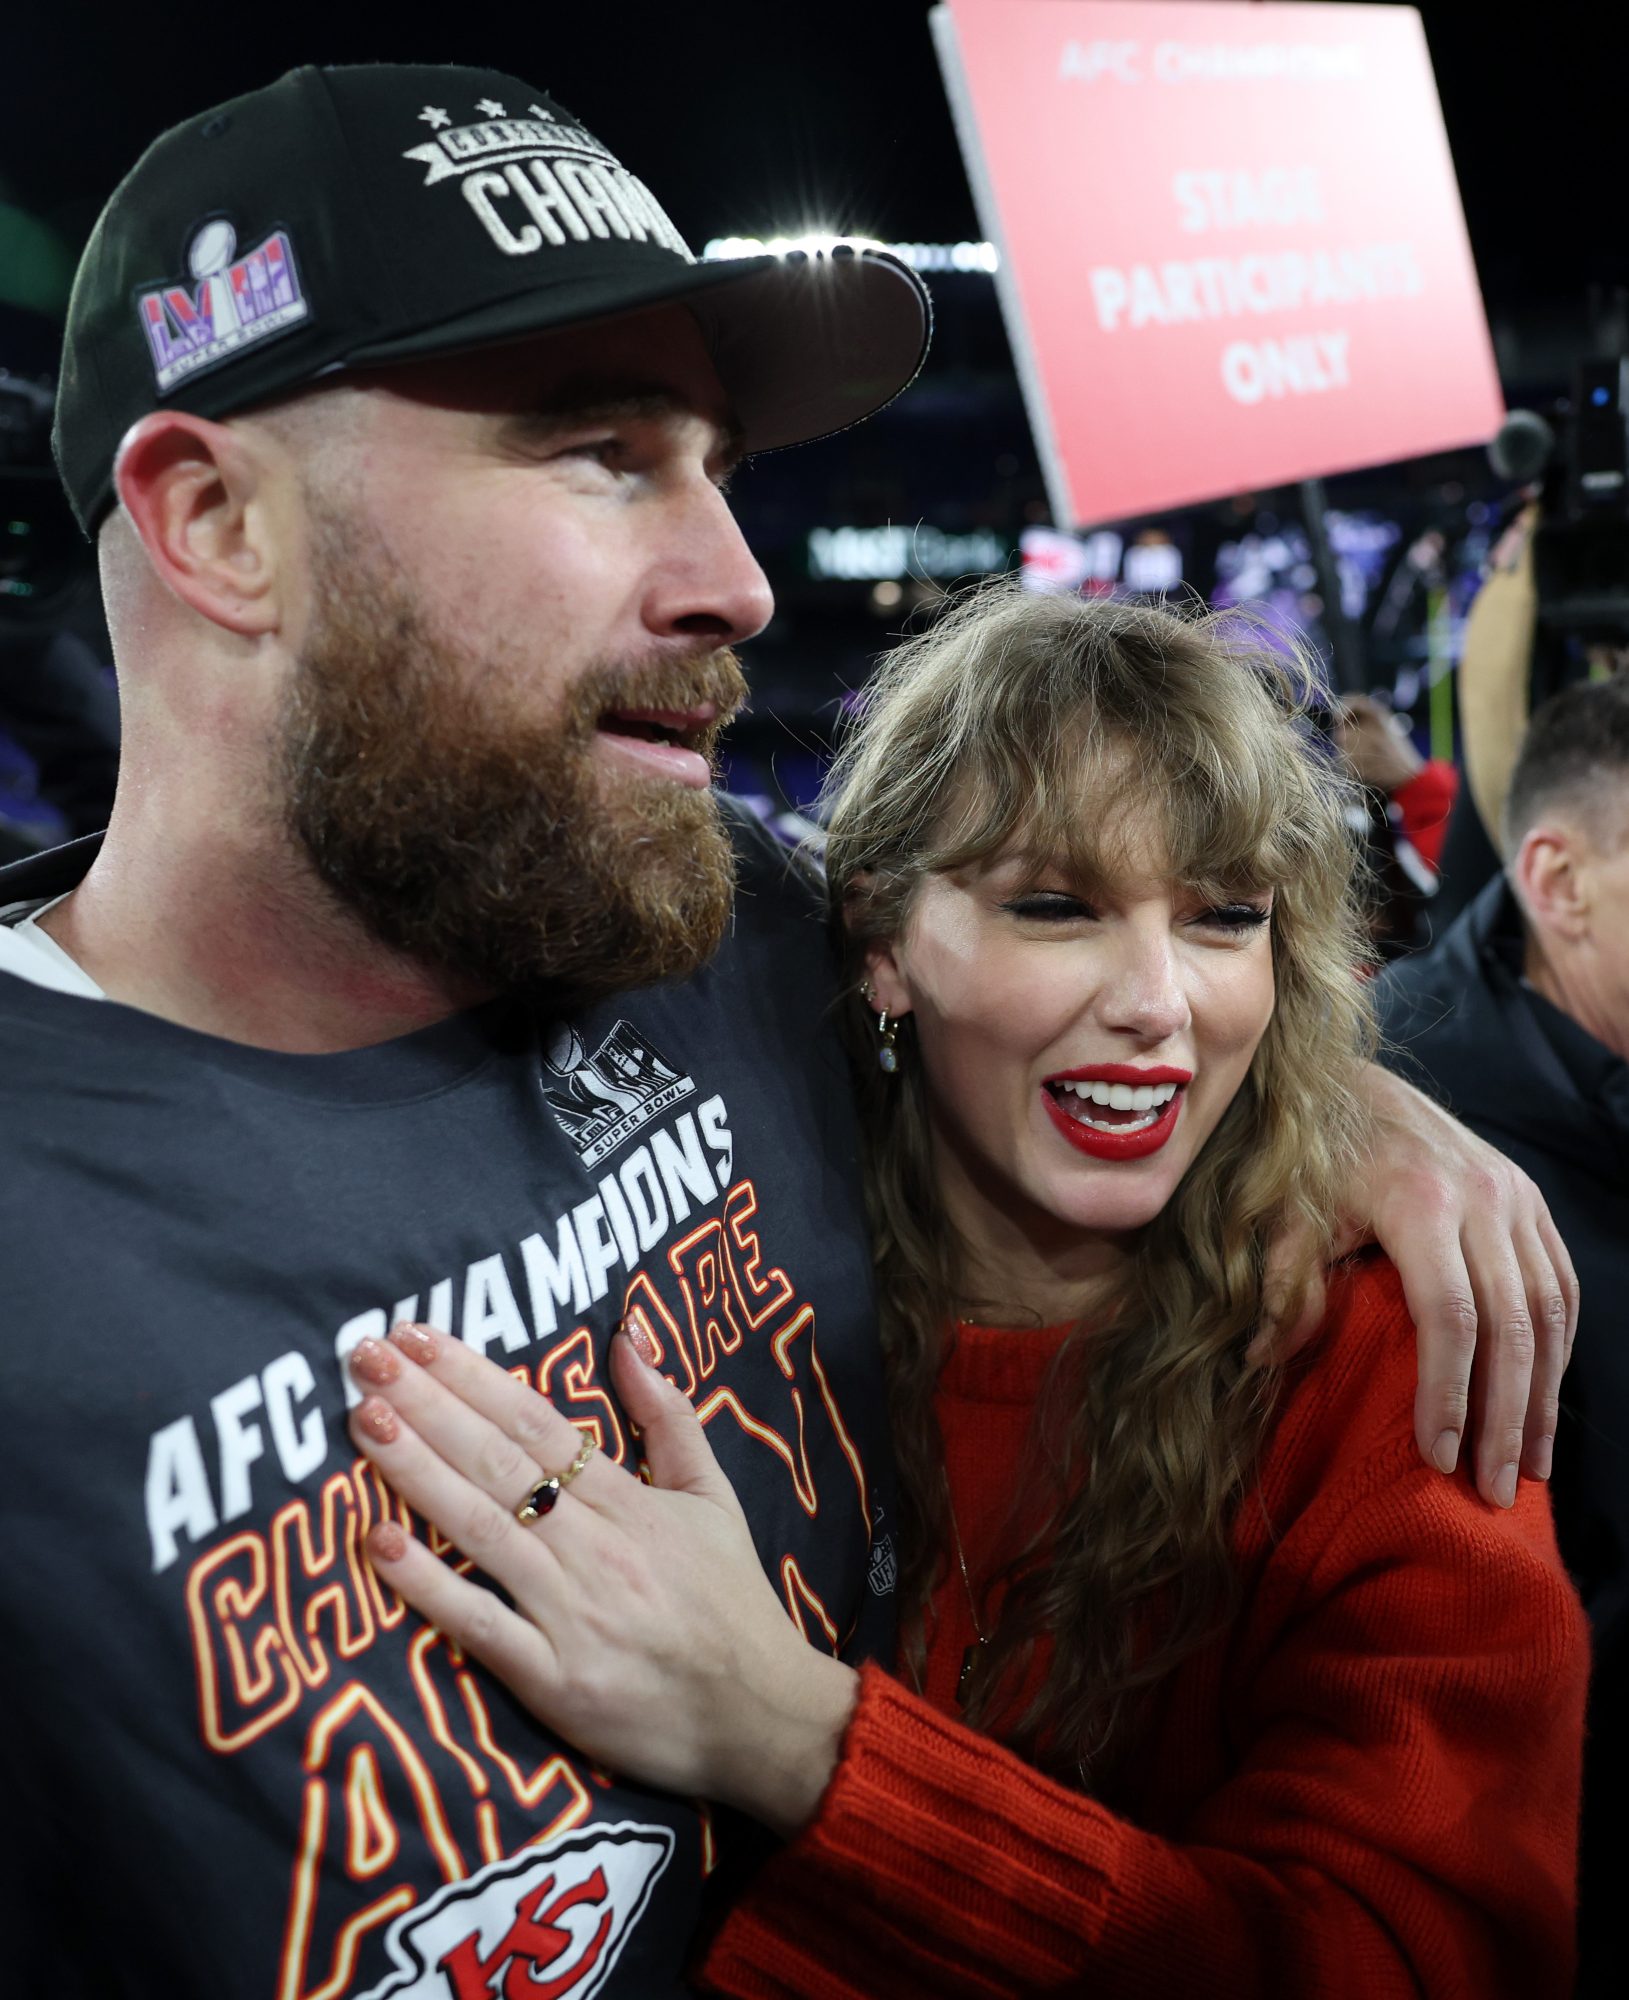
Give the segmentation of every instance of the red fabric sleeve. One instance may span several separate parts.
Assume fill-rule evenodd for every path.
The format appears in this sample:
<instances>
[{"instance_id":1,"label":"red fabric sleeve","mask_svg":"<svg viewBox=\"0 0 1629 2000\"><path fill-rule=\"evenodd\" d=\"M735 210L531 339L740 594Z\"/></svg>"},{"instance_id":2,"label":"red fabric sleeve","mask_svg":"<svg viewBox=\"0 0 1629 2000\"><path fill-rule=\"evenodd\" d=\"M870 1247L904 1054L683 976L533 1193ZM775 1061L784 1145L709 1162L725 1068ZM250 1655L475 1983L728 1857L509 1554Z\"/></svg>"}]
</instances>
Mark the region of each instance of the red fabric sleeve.
<instances>
[{"instance_id":1,"label":"red fabric sleeve","mask_svg":"<svg viewBox=\"0 0 1629 2000\"><path fill-rule=\"evenodd\" d=\"M1058 1994L1387 2000L1388 1995L1520 2000L1570 1991L1576 1830L1587 1644L1580 1608L1557 1560L1544 1489L1525 1483L1511 1513L1485 1507L1462 1477L1447 1481L1420 1462L1403 1416L1403 1432L1332 1480L1282 1533L1229 1645L1248 1667L1227 1708L1229 1774L1196 1805L1177 1839L1158 1838L1045 1777L871 1668L816 1820L769 1864L718 1934L702 1968L703 1985L724 1995L899 2000Z\"/></svg>"},{"instance_id":2,"label":"red fabric sleeve","mask_svg":"<svg viewBox=\"0 0 1629 2000\"><path fill-rule=\"evenodd\" d=\"M1434 870L1439 868L1449 817L1459 789L1459 774L1454 764L1433 758L1412 778L1393 794L1393 800L1401 812L1404 833L1425 860Z\"/></svg>"}]
</instances>

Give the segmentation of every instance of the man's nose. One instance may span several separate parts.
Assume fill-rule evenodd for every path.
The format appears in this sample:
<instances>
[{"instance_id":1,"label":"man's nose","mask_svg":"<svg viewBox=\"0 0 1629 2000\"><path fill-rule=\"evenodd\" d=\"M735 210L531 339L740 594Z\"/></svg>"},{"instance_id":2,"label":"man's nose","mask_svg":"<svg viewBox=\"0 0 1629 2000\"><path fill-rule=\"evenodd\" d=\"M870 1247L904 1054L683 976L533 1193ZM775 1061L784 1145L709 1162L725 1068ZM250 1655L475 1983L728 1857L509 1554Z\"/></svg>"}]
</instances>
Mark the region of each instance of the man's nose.
<instances>
[{"instance_id":1,"label":"man's nose","mask_svg":"<svg viewBox=\"0 0 1629 2000\"><path fill-rule=\"evenodd\" d=\"M688 489L670 527L670 537L653 568L647 586L644 610L646 627L665 636L682 635L716 645L739 645L767 626L774 609L771 587L722 494L707 480Z\"/></svg>"},{"instance_id":2,"label":"man's nose","mask_svg":"<svg viewBox=\"0 0 1629 2000\"><path fill-rule=\"evenodd\" d=\"M1099 1012L1105 1026L1133 1038L1150 1048L1184 1031L1191 1023L1191 1011L1176 945L1166 924L1143 926L1128 923L1119 927L1112 948L1112 963L1099 994Z\"/></svg>"}]
</instances>

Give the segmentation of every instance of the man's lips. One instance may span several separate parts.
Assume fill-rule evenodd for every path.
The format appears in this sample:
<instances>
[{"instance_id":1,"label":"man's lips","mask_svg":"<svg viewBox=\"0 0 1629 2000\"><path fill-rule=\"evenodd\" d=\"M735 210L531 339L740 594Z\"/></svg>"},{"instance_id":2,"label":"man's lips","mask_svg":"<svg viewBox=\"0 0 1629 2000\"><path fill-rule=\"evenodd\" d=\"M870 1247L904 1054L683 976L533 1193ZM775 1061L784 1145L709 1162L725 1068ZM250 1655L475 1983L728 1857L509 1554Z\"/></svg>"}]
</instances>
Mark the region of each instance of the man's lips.
<instances>
[{"instance_id":1,"label":"man's lips","mask_svg":"<svg viewBox=\"0 0 1629 2000\"><path fill-rule=\"evenodd\" d=\"M1192 1072L1165 1065L1095 1064L1056 1073L1044 1080L1041 1094L1047 1113L1057 1130L1073 1147L1095 1158L1117 1161L1139 1160L1161 1149L1175 1130Z\"/></svg>"},{"instance_id":2,"label":"man's lips","mask_svg":"<svg viewBox=\"0 0 1629 2000\"><path fill-rule=\"evenodd\" d=\"M696 733L709 726L718 718L718 705L709 701L687 707L620 707L607 711L601 726L644 725L681 736Z\"/></svg>"},{"instance_id":3,"label":"man's lips","mask_svg":"<svg viewBox=\"0 0 1629 2000\"><path fill-rule=\"evenodd\" d=\"M720 711L715 703L707 702L688 707L625 707L603 712L596 727L596 738L618 761L652 775L697 788L705 788L712 779L707 759L692 744L717 721Z\"/></svg>"}]
</instances>

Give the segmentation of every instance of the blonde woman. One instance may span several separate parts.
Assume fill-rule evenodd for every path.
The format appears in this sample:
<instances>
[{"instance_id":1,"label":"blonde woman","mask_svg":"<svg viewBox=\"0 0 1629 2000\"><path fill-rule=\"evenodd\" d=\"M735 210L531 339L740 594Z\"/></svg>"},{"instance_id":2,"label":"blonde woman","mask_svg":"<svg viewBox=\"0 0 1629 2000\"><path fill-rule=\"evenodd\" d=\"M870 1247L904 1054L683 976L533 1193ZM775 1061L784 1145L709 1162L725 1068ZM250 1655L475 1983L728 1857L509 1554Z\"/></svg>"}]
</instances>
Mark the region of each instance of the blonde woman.
<instances>
[{"instance_id":1,"label":"blonde woman","mask_svg":"<svg viewBox=\"0 0 1629 2000\"><path fill-rule=\"evenodd\" d=\"M614 1367L658 1493L575 1450L576 1434L539 1399L446 1338L412 1331L370 1376L356 1436L414 1507L448 1528L515 1600L511 1611L388 1525L369 1544L380 1573L568 1740L633 1777L742 1808L786 1840L712 1940L697 1975L711 1990L742 1995L1523 1995L1567 1991L1586 1639L1537 1485L1502 1510L1424 1464L1412 1436L1413 1334L1392 1267L1370 1254L1336 1275L1319 1337L1287 1366L1262 1342L1268 1241L1299 1224L1310 1274L1327 1249L1363 1122L1353 1084L1370 1044L1339 782L1305 741L1283 670L1237 651L1223 628L1150 610L992 592L887 658L834 776L828 875L849 939L855 1030L863 1035L876 1270L901 1482L902 1647L896 1676L817 1653L792 1630L686 1399L622 1338ZM549 1465L581 1470L547 1521L520 1529L511 1512Z\"/></svg>"}]
</instances>

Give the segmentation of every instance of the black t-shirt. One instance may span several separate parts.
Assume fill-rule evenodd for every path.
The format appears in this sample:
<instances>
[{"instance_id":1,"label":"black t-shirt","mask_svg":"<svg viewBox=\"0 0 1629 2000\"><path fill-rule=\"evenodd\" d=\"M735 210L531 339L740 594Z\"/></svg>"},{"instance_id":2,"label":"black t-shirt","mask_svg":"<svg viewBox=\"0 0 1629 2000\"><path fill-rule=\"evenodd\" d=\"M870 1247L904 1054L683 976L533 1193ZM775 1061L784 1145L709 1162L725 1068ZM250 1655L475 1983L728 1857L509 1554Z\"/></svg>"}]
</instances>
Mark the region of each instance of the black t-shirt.
<instances>
[{"instance_id":1,"label":"black t-shirt","mask_svg":"<svg viewBox=\"0 0 1629 2000\"><path fill-rule=\"evenodd\" d=\"M767 835L739 825L742 876L732 937L688 984L631 993L565 1026L498 1003L379 1047L319 1058L249 1050L123 1007L0 977L0 1503L5 1551L0 1593L0 1803L11 1851L0 1871L8 1993L451 2000L675 1994L721 1833L695 1806L592 1770L379 1584L359 1550L363 1534L394 1502L346 1437L343 1350L405 1316L431 1320L535 1383L625 1463L633 1451L606 1374L608 1339L623 1313L642 1313L744 1503L765 1567L809 1641L856 1659L890 1652L894 1603L884 1418L848 1087L830 1020L830 948L814 903ZM0 905L63 886L27 863L0 879Z\"/></svg>"}]
</instances>

